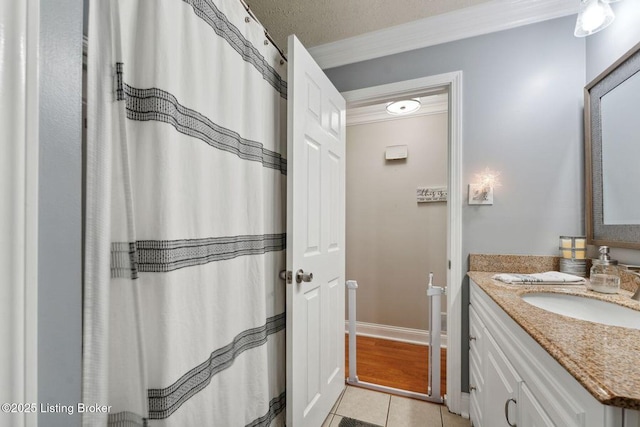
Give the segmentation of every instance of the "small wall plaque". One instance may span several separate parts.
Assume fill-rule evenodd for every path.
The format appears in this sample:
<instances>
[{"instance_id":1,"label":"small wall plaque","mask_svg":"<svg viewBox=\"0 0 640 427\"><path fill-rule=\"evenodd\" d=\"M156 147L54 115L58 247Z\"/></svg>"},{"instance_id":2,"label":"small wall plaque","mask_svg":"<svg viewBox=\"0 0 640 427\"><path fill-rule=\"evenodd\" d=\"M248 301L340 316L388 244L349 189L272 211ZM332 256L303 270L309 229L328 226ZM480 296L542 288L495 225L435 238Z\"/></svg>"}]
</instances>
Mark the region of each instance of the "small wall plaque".
<instances>
[{"instance_id":1,"label":"small wall plaque","mask_svg":"<svg viewBox=\"0 0 640 427\"><path fill-rule=\"evenodd\" d=\"M416 191L417 199L417 203L434 202L446 202L448 194L447 187L418 187Z\"/></svg>"}]
</instances>

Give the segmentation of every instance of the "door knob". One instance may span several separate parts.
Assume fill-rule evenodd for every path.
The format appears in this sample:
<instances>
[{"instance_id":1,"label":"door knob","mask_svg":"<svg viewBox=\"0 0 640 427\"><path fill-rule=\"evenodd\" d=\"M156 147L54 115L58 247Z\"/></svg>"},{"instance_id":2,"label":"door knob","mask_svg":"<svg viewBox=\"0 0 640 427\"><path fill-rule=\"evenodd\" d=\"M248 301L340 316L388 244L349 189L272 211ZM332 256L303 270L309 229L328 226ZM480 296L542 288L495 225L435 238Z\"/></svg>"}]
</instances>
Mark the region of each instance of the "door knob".
<instances>
[{"instance_id":1,"label":"door knob","mask_svg":"<svg viewBox=\"0 0 640 427\"><path fill-rule=\"evenodd\" d=\"M311 282L313 279L313 273L306 273L301 269L299 269L296 273L296 281L298 284L304 282Z\"/></svg>"}]
</instances>

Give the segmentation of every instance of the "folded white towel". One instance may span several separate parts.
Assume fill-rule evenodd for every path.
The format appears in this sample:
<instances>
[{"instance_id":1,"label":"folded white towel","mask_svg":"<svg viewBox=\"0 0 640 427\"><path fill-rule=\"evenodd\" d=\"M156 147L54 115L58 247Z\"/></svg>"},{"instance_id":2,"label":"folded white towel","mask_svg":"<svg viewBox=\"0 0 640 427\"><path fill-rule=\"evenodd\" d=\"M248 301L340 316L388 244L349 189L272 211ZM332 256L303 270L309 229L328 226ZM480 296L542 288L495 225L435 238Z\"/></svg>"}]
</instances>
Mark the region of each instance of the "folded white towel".
<instances>
[{"instance_id":1,"label":"folded white towel","mask_svg":"<svg viewBox=\"0 0 640 427\"><path fill-rule=\"evenodd\" d=\"M492 278L510 284L582 284L586 282L584 278L577 276L554 271L549 271L549 272L530 274L513 274L503 273L492 276Z\"/></svg>"}]
</instances>

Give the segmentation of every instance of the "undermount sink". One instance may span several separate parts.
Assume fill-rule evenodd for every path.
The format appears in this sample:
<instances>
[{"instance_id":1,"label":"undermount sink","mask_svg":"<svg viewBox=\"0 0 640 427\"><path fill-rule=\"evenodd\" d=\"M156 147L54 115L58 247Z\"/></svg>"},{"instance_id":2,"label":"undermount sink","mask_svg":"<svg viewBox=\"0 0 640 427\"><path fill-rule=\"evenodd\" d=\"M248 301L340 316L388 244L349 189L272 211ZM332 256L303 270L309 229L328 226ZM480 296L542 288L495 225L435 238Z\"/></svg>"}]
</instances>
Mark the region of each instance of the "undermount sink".
<instances>
[{"instance_id":1,"label":"undermount sink","mask_svg":"<svg viewBox=\"0 0 640 427\"><path fill-rule=\"evenodd\" d=\"M575 295L552 293L531 293L522 295L522 299L526 302L532 305L550 312L582 320L613 326L617 326L636 329L640 329L640 311L635 310L613 303L596 299Z\"/></svg>"}]
</instances>

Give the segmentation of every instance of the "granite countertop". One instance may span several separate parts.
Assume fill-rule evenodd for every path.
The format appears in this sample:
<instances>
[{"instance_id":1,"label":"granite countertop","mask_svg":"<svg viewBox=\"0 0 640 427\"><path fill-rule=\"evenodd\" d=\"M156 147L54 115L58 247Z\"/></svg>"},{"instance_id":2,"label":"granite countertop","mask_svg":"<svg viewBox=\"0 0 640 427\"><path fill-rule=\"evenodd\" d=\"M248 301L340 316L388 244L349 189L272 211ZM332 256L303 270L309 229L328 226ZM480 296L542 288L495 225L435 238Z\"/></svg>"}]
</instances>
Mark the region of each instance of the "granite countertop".
<instances>
[{"instance_id":1,"label":"granite countertop","mask_svg":"<svg viewBox=\"0 0 640 427\"><path fill-rule=\"evenodd\" d=\"M538 268L531 265L525 257L516 257L520 266L527 266L523 272L521 268L505 269L510 266L503 263L482 263L486 258L477 258L470 263L470 269L476 268L483 271L471 271L467 274L476 283L517 323L591 393L600 403L626 408L640 410L640 330L604 325L555 314L536 307L522 300L521 294L537 292L549 292L580 295L617 303L640 311L640 302L630 300L631 292L626 284L619 294L609 295L588 291L584 285L510 285L491 279L496 272L486 271L490 267L500 266L500 272L519 273L529 273L558 269L546 268L554 264L545 264L542 268L534 262ZM501 261L507 260L502 255ZM535 257L528 260L536 261Z\"/></svg>"}]
</instances>

